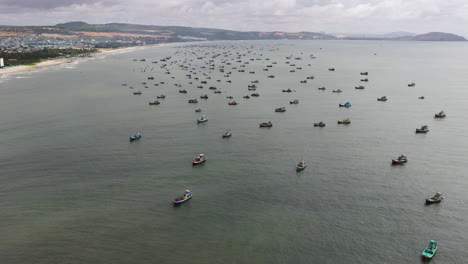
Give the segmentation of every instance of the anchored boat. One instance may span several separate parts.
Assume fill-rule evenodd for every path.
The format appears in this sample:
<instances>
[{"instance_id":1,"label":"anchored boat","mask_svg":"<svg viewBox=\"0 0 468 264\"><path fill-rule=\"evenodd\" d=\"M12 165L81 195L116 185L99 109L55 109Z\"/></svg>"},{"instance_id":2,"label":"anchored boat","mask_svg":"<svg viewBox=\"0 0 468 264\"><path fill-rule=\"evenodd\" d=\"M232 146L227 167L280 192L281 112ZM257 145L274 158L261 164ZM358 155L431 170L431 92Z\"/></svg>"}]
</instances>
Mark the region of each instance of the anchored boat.
<instances>
[{"instance_id":1,"label":"anchored boat","mask_svg":"<svg viewBox=\"0 0 468 264\"><path fill-rule=\"evenodd\" d=\"M439 192L438 191L435 195L429 198L426 198L426 203L429 204L435 203L439 203L445 198L441 195L443 194Z\"/></svg>"},{"instance_id":2,"label":"anchored boat","mask_svg":"<svg viewBox=\"0 0 468 264\"><path fill-rule=\"evenodd\" d=\"M129 137L130 141L133 141L141 138L142 136L140 132L136 132L135 134Z\"/></svg>"},{"instance_id":3,"label":"anchored boat","mask_svg":"<svg viewBox=\"0 0 468 264\"><path fill-rule=\"evenodd\" d=\"M185 190L183 194L184 195L182 195L178 197L173 200L173 204L176 205L180 204L192 198L192 195L190 191L189 190Z\"/></svg>"},{"instance_id":4,"label":"anchored boat","mask_svg":"<svg viewBox=\"0 0 468 264\"><path fill-rule=\"evenodd\" d=\"M192 164L194 165L198 165L205 162L206 160L205 155L203 154L198 154L200 155L196 158L192 160Z\"/></svg>"},{"instance_id":5,"label":"anchored boat","mask_svg":"<svg viewBox=\"0 0 468 264\"><path fill-rule=\"evenodd\" d=\"M301 161L296 167L296 171L301 171L305 169L306 165L305 161Z\"/></svg>"},{"instance_id":6,"label":"anchored boat","mask_svg":"<svg viewBox=\"0 0 468 264\"><path fill-rule=\"evenodd\" d=\"M433 240L431 240L427 247L424 250L421 255L425 259L432 259L435 254L436 254L438 247L437 242Z\"/></svg>"},{"instance_id":7,"label":"anchored boat","mask_svg":"<svg viewBox=\"0 0 468 264\"><path fill-rule=\"evenodd\" d=\"M401 154L397 159L392 159L392 164L402 164L407 162L408 160L406 155L405 154Z\"/></svg>"}]
</instances>

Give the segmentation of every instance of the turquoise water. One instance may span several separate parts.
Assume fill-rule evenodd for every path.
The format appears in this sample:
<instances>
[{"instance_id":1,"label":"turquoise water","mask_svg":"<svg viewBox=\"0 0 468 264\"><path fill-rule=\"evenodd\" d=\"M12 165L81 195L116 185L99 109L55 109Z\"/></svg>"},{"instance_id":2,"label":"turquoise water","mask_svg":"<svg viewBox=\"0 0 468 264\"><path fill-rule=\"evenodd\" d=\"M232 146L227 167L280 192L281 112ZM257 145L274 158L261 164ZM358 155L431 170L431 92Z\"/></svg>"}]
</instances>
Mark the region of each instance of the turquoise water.
<instances>
[{"instance_id":1,"label":"turquoise water","mask_svg":"<svg viewBox=\"0 0 468 264\"><path fill-rule=\"evenodd\" d=\"M0 139L2 147L0 154L0 263L278 263L419 263L422 251L432 238L439 243L439 250L432 263L463 263L467 259L466 242L468 238L467 150L468 96L468 50L465 43L348 41L241 41L154 47L22 75L13 75L0 79ZM170 202L186 189L192 190L193 199L174 208ZM424 206L424 199L438 191L443 192L445 199L441 204ZM391 166L391 159L402 153L408 154L409 162L402 166ZM206 153L207 163L193 168L190 161L200 153ZM241 98L255 92L246 90L252 80L259 80L257 91L261 97ZM144 134L141 140L130 143L128 137L138 129ZM295 165L303 159L308 163L304 171L296 174ZM429 134L414 134L415 128L429 125ZM160 105L148 106L160 94L166 94ZM228 107L226 95L232 95L239 105ZM432 117L441 110L447 111L447 118L438 120ZM259 123L272 120L273 128L259 128ZM196 124L201 114L208 115L208 123ZM335 123L349 117L352 123L347 126ZM228 128L234 135L226 140L221 137ZM207 76L211 76L202 90L196 88ZM286 113L275 113L273 109L286 105ZM217 86L223 94L214 94L208 86ZM339 108L338 103L353 103L350 109ZM304 85L299 82L311 75L316 77ZM326 122L325 128L314 127L313 122ZM186 76L192 67L196 73L189 81ZM186 103L194 97L200 102L196 105ZM388 102L377 102L380 96L387 96ZM292 99L299 99L299 105L289 105ZM137 89L143 91L141 96L132 95ZM360 76L361 71L369 71L369 76ZM179 94L178 89L187 89L187 94ZM210 95L208 100L198 98L204 94ZM296 92L281 93L289 87ZM219 73L219 66L224 66L225 73ZM365 90L353 89L364 84ZM414 81L417 87L406 87ZM231 70L231 77L222 77ZM170 61L158 61L169 56ZM326 91L316 90L325 85ZM194 113L199 106L202 113ZM342 93L331 93L340 88Z\"/></svg>"}]
</instances>

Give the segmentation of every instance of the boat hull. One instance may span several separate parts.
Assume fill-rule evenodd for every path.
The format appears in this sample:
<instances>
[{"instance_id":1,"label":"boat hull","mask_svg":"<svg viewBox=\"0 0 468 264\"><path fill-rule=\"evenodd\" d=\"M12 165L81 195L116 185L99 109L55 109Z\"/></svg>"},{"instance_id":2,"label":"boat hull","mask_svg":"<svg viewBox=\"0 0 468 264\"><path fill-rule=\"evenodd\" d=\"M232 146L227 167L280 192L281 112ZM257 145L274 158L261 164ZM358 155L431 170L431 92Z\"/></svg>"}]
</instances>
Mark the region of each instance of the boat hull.
<instances>
[{"instance_id":1,"label":"boat hull","mask_svg":"<svg viewBox=\"0 0 468 264\"><path fill-rule=\"evenodd\" d=\"M426 204L440 203L444 198L443 197L441 198L436 200L430 199L432 198L428 198L424 201L426 201Z\"/></svg>"},{"instance_id":2,"label":"boat hull","mask_svg":"<svg viewBox=\"0 0 468 264\"><path fill-rule=\"evenodd\" d=\"M181 200L176 200L178 199L173 200L173 204L176 205L180 205L180 204L185 202L191 199L192 197L191 193L188 197Z\"/></svg>"},{"instance_id":3,"label":"boat hull","mask_svg":"<svg viewBox=\"0 0 468 264\"><path fill-rule=\"evenodd\" d=\"M399 160L393 159L392 162L392 164L403 164L408 162L408 160Z\"/></svg>"},{"instance_id":4,"label":"boat hull","mask_svg":"<svg viewBox=\"0 0 468 264\"><path fill-rule=\"evenodd\" d=\"M140 136L131 136L129 137L130 141L132 141L137 140L141 138L141 134Z\"/></svg>"}]
</instances>

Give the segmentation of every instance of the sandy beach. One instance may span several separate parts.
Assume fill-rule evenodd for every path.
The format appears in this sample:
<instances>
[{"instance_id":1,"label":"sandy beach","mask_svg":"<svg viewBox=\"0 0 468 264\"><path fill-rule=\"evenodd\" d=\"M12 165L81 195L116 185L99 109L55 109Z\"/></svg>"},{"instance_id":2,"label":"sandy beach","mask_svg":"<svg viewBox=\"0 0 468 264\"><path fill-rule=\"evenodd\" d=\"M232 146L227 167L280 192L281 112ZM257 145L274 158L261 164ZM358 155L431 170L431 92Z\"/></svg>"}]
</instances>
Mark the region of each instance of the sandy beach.
<instances>
[{"instance_id":1,"label":"sandy beach","mask_svg":"<svg viewBox=\"0 0 468 264\"><path fill-rule=\"evenodd\" d=\"M62 64L69 63L73 62L77 60L82 59L81 57L75 57L71 58L61 58L46 60L39 63L35 65L22 65L10 67L0 68L0 77L7 75L14 74L18 74L36 71L42 69L60 65ZM151 46L134 46L136 47L131 47L116 49L98 49L98 53L93 53L90 55L94 56L104 54L104 55L125 52L145 48Z\"/></svg>"}]
</instances>

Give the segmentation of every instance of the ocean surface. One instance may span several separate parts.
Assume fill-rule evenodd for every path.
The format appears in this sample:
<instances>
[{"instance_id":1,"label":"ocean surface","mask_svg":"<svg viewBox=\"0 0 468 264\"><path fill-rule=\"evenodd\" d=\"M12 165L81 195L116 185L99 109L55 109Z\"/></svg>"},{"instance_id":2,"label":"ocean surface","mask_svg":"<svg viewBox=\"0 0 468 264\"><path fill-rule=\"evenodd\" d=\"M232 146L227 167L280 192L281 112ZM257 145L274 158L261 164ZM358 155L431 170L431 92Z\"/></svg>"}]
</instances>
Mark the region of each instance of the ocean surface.
<instances>
[{"instance_id":1,"label":"ocean surface","mask_svg":"<svg viewBox=\"0 0 468 264\"><path fill-rule=\"evenodd\" d=\"M0 77L0 264L109 263L373 263L422 263L420 254L432 238L440 244L432 263L467 263L468 255L468 48L466 43L431 42L327 41L237 41L169 45L110 55L31 73ZM171 201L186 189L191 189L193 199L175 208ZM425 205L424 199L440 191L446 198L441 204ZM407 153L409 163L393 167L390 160ZM191 160L201 153L206 155L207 163L192 167ZM298 174L294 168L301 159L307 161L307 168ZM129 136L139 130L143 136L140 141L129 142ZM415 135L415 129L428 124L430 133ZM148 105L160 94L166 94L160 105ZM259 80L257 91L246 90L253 80ZM447 113L446 119L434 119L434 114L442 110ZM232 95L239 105L229 107L227 95ZM259 123L273 121L273 128L259 128ZM204 113L210 121L200 124L195 121ZM336 120L351 119L351 125L338 125ZM230 129L233 136L224 140L221 134ZM338 103L352 102L351 108L339 108ZM287 107L285 113L275 113L274 108ZM327 124L322 128L312 126L320 120ZM214 94L209 86L216 86L222 93ZM242 99L256 91L261 96ZM388 102L376 101L380 96L387 96ZM193 98L198 98L199 104L187 104ZM302 84L308 75L316 77ZM294 99L301 101L296 105L288 103ZM178 93L178 89L187 89L187 94ZM290 87L293 93L282 93ZM140 89L143 95L132 95ZM199 99L207 93L210 99ZM354 89L364 84L365 90ZM203 113L194 113L199 106Z\"/></svg>"}]
</instances>

